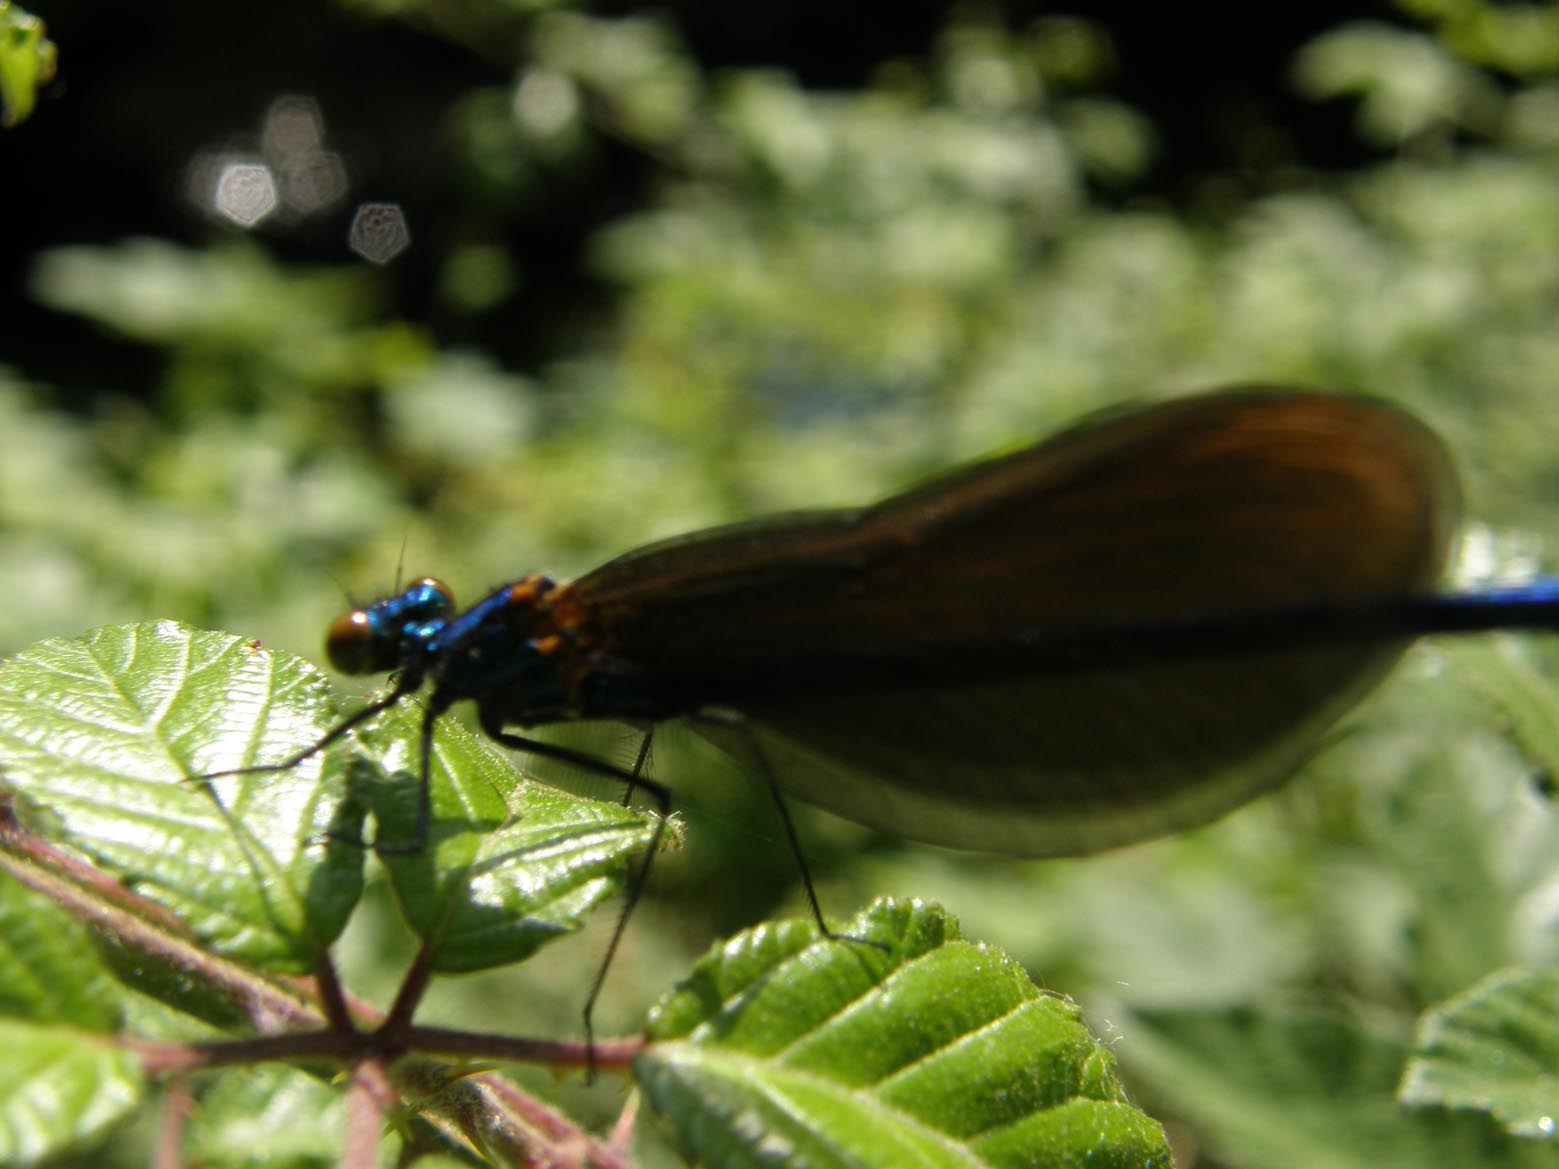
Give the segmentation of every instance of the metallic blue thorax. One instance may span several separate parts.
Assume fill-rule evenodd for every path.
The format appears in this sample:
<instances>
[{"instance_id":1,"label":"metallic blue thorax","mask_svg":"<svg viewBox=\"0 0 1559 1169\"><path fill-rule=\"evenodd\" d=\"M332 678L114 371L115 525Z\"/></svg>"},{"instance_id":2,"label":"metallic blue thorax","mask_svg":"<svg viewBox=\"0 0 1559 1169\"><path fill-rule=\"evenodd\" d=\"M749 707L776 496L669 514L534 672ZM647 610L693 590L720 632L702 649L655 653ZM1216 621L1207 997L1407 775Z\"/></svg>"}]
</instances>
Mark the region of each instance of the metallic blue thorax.
<instances>
[{"instance_id":1,"label":"metallic blue thorax","mask_svg":"<svg viewBox=\"0 0 1559 1169\"><path fill-rule=\"evenodd\" d=\"M418 580L401 592L373 603L358 614L371 644L370 660L374 670L400 670L416 683L428 679L434 686L434 701L445 705L468 698L503 709L514 721L555 718L570 705L558 675L564 642L553 631L551 616L543 600L554 586L550 579L537 576L501 587L463 613L456 614L449 591L436 581Z\"/></svg>"},{"instance_id":2,"label":"metallic blue thorax","mask_svg":"<svg viewBox=\"0 0 1559 1169\"><path fill-rule=\"evenodd\" d=\"M537 605L531 592L506 584L461 614L429 630L422 650L427 672L440 696L453 700L469 699L494 700L499 696L516 721L524 721L528 712L553 712L568 705L568 697L558 677L557 639L548 613Z\"/></svg>"},{"instance_id":3,"label":"metallic blue thorax","mask_svg":"<svg viewBox=\"0 0 1559 1169\"><path fill-rule=\"evenodd\" d=\"M334 665L348 674L397 670L406 691L431 682L430 709L446 709L457 701L475 700L484 726L529 725L579 718L659 719L687 712L699 704L672 678L651 677L638 664L606 650L604 638L568 587L538 573L500 587L463 613L456 613L450 590L430 577L415 582L399 593L342 617L326 642Z\"/></svg>"}]
</instances>

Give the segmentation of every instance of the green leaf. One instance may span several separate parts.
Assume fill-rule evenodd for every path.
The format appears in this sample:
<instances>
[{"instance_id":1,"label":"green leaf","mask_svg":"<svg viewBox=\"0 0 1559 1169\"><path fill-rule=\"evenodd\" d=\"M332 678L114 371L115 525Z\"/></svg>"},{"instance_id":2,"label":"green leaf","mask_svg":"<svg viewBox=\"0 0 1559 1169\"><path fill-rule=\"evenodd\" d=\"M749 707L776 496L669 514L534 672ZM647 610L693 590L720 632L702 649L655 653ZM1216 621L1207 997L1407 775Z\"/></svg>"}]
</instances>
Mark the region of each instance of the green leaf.
<instances>
[{"instance_id":1,"label":"green leaf","mask_svg":"<svg viewBox=\"0 0 1559 1169\"><path fill-rule=\"evenodd\" d=\"M37 89L53 77L56 61L56 47L44 35L45 27L42 21L5 0L0 0L0 126L10 127L20 123L30 114L35 102Z\"/></svg>"},{"instance_id":2,"label":"green leaf","mask_svg":"<svg viewBox=\"0 0 1559 1169\"><path fill-rule=\"evenodd\" d=\"M112 1033L120 1020L120 993L102 964L94 958L91 936L85 927L53 903L9 877L0 874L0 1016L24 1019L34 1022L65 1023L85 1031Z\"/></svg>"},{"instance_id":3,"label":"green leaf","mask_svg":"<svg viewBox=\"0 0 1559 1169\"><path fill-rule=\"evenodd\" d=\"M1433 36L1380 24L1356 23L1341 26L1312 41L1299 56L1296 75L1300 86L1308 95L1324 99L1356 94L1361 100L1359 119L1361 132L1379 144L1398 145L1436 125L1486 126L1499 103L1490 78Z\"/></svg>"},{"instance_id":4,"label":"green leaf","mask_svg":"<svg viewBox=\"0 0 1559 1169\"><path fill-rule=\"evenodd\" d=\"M522 776L483 740L451 718L439 723L433 752L433 820L425 849L381 853L404 914L415 933L434 948L433 968L445 973L474 971L521 960L548 942L578 929L587 911L618 888L629 860L650 844L655 824L644 813L616 804L583 799ZM402 707L386 713L361 739L393 776L365 795L373 805L381 841L394 845L413 841L416 829L419 710Z\"/></svg>"},{"instance_id":5,"label":"green leaf","mask_svg":"<svg viewBox=\"0 0 1559 1169\"><path fill-rule=\"evenodd\" d=\"M1515 1135L1553 1140L1559 1131L1559 970L1531 971L1516 968L1494 974L1422 1017L1400 1093L1403 1103L1487 1111Z\"/></svg>"},{"instance_id":6,"label":"green leaf","mask_svg":"<svg viewBox=\"0 0 1559 1169\"><path fill-rule=\"evenodd\" d=\"M181 1150L183 1164L229 1166L330 1166L339 1161L346 1102L341 1091L295 1069L273 1066L250 1068L221 1077L201 1093L199 1107L191 1116Z\"/></svg>"},{"instance_id":7,"label":"green leaf","mask_svg":"<svg viewBox=\"0 0 1559 1169\"><path fill-rule=\"evenodd\" d=\"M79 639L46 641L0 666L0 751L6 784L25 798L28 821L178 914L219 951L289 969L310 969L317 953L338 935L362 890L364 816L375 811L378 839L392 848L415 842L421 710L411 700L379 717L357 740L383 769L331 749L286 771L190 782L208 771L282 760L317 739L333 721L322 675L301 659L268 653L236 638L164 622L94 631ZM554 938L578 928L584 913L618 886L628 857L642 851L653 835L653 822L635 810L574 797L525 779L476 736L448 718L437 727L433 764L434 817L425 848L382 854L409 924L435 951L434 968L465 972L519 960Z\"/></svg>"},{"instance_id":8,"label":"green leaf","mask_svg":"<svg viewBox=\"0 0 1559 1169\"><path fill-rule=\"evenodd\" d=\"M50 639L0 664L0 747L5 785L20 796L19 811L31 828L65 844L143 895L169 908L218 952L289 969L310 969L315 956L338 935L361 891L363 850L328 835L356 836L362 811L348 802L340 752L284 772L191 781L206 772L283 758L317 738L330 719L324 677L301 659L272 655L230 635L197 631L170 621L99 629L75 639Z\"/></svg>"},{"instance_id":9,"label":"green leaf","mask_svg":"<svg viewBox=\"0 0 1559 1169\"><path fill-rule=\"evenodd\" d=\"M1118 1051L1136 1083L1194 1127L1199 1139L1219 1162L1251 1169L1407 1169L1520 1169L1552 1163L1532 1154L1544 1150L1509 1140L1477 1116L1404 1112L1395 1092L1406 1047L1393 1031L1338 1012L1273 1011L1193 1011L1117 1016Z\"/></svg>"},{"instance_id":10,"label":"green leaf","mask_svg":"<svg viewBox=\"0 0 1559 1169\"><path fill-rule=\"evenodd\" d=\"M993 948L963 942L957 924L939 908L918 902L881 900L847 925L847 940L823 940L810 923L769 924L746 932L713 950L651 1013L648 1048L634 1066L648 1100L669 1121L690 1159L709 1166L1020 1166L1170 1166L1170 1155L1160 1127L1126 1101L1110 1054L1086 1032L1074 1003L1039 991L1016 963Z\"/></svg>"},{"instance_id":11,"label":"green leaf","mask_svg":"<svg viewBox=\"0 0 1559 1169\"><path fill-rule=\"evenodd\" d=\"M86 1144L125 1118L139 1105L143 1084L136 1058L72 1027L35 1026L0 1019L0 1047L6 1054L0 1061L0 1164L13 1167L32 1165L74 1146Z\"/></svg>"}]
</instances>

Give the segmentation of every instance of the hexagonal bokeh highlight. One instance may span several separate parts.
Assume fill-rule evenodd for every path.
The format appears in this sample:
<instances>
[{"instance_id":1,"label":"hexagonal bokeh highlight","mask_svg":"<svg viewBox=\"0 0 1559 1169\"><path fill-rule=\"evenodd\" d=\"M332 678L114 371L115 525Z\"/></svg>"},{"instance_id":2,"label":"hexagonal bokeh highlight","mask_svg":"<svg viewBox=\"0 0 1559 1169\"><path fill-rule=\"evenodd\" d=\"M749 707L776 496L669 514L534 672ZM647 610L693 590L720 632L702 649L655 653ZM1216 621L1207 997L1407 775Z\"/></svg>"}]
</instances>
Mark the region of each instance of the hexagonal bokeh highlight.
<instances>
[{"instance_id":1,"label":"hexagonal bokeh highlight","mask_svg":"<svg viewBox=\"0 0 1559 1169\"><path fill-rule=\"evenodd\" d=\"M349 232L349 246L356 254L375 264L385 264L410 246L410 234L405 215L398 203L363 203L356 209Z\"/></svg>"},{"instance_id":2,"label":"hexagonal bokeh highlight","mask_svg":"<svg viewBox=\"0 0 1559 1169\"><path fill-rule=\"evenodd\" d=\"M206 213L246 229L267 221L277 224L292 223L327 210L347 197L351 182L342 155L325 147L326 123L318 101L309 95L285 94L272 99L262 119L258 135L238 134L228 143L204 150L191 161L187 180L188 198Z\"/></svg>"},{"instance_id":3,"label":"hexagonal bokeh highlight","mask_svg":"<svg viewBox=\"0 0 1559 1169\"><path fill-rule=\"evenodd\" d=\"M275 98L267 109L262 122L261 137L262 149L267 157L280 158L320 149L323 143L325 131L323 114L318 102L308 95L288 94Z\"/></svg>"},{"instance_id":4,"label":"hexagonal bokeh highlight","mask_svg":"<svg viewBox=\"0 0 1559 1169\"><path fill-rule=\"evenodd\" d=\"M312 150L287 156L278 166L278 176L281 198L287 207L305 216L324 210L342 199L348 191L348 178L345 166L340 156L332 151Z\"/></svg>"},{"instance_id":5,"label":"hexagonal bokeh highlight","mask_svg":"<svg viewBox=\"0 0 1559 1169\"><path fill-rule=\"evenodd\" d=\"M243 227L252 227L274 212L279 201L275 179L269 166L251 161L234 161L223 164L217 176L211 204L218 214Z\"/></svg>"}]
</instances>

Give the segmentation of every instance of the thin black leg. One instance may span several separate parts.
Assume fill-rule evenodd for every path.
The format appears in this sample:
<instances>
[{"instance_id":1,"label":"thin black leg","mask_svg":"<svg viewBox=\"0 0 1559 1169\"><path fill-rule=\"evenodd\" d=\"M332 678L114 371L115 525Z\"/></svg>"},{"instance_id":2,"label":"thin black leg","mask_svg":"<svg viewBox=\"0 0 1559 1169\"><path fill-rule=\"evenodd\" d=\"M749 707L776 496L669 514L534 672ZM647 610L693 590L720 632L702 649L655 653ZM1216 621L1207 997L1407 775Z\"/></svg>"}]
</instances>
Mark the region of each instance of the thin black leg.
<instances>
[{"instance_id":1,"label":"thin black leg","mask_svg":"<svg viewBox=\"0 0 1559 1169\"><path fill-rule=\"evenodd\" d=\"M772 766L748 720L737 712L720 709L711 709L697 713L696 718L741 731L746 739L753 760L774 802L813 917L822 937L828 940L853 942L884 951L889 947L874 940L838 933L829 927L824 917L809 866L802 848L799 834L777 781Z\"/></svg>"},{"instance_id":2,"label":"thin black leg","mask_svg":"<svg viewBox=\"0 0 1559 1169\"><path fill-rule=\"evenodd\" d=\"M376 853L386 855L407 855L419 853L426 845L431 826L432 813L431 798L431 757L435 727L438 719L448 711L450 703L435 694L426 707L419 734L419 755L418 800L416 820L412 837L409 841L393 844L384 843L376 839L372 847Z\"/></svg>"},{"instance_id":3,"label":"thin black leg","mask_svg":"<svg viewBox=\"0 0 1559 1169\"><path fill-rule=\"evenodd\" d=\"M775 779L772 767L749 723L745 719L737 718L729 721L727 725L740 728L747 740L753 758L756 763L775 806L800 877L809 907L822 936L835 941L841 936L832 931L825 920L810 869L803 850L798 832L783 795Z\"/></svg>"},{"instance_id":4,"label":"thin black leg","mask_svg":"<svg viewBox=\"0 0 1559 1169\"><path fill-rule=\"evenodd\" d=\"M641 789L649 793L658 806L658 818L642 862L630 875L625 889L624 903L601 963L593 980L582 1010L582 1017L587 1046L587 1077L594 1079L593 1012L609 969L634 910L645 888L672 809L670 788L643 775L641 770L648 759L653 731L646 732L632 770L627 770L574 749L533 739L491 726L483 721L483 731L505 748L566 762L626 784L629 795Z\"/></svg>"},{"instance_id":5,"label":"thin black leg","mask_svg":"<svg viewBox=\"0 0 1559 1169\"><path fill-rule=\"evenodd\" d=\"M406 695L421 685L421 677L403 676L397 680L389 693L345 718L309 746L280 762L269 764L256 764L238 768L219 770L190 778L200 780L239 775L272 773L290 770L337 741L353 729L395 705Z\"/></svg>"}]
</instances>

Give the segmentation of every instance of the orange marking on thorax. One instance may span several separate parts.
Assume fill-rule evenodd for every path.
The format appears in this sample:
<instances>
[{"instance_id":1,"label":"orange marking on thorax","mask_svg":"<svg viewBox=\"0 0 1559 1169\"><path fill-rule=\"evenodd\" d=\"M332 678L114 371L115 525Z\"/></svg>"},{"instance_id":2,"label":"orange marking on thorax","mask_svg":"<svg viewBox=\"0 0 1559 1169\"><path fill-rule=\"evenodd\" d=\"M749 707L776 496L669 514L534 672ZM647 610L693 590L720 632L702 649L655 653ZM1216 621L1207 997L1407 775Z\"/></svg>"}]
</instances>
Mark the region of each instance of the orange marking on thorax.
<instances>
[{"instance_id":1,"label":"orange marking on thorax","mask_svg":"<svg viewBox=\"0 0 1559 1169\"><path fill-rule=\"evenodd\" d=\"M557 587L555 583L543 573L533 573L509 586L507 597L508 603L516 605L526 605L540 607L544 604L543 598Z\"/></svg>"},{"instance_id":2,"label":"orange marking on thorax","mask_svg":"<svg viewBox=\"0 0 1559 1169\"><path fill-rule=\"evenodd\" d=\"M566 584L556 587L547 599L546 604L555 627L564 634L571 637L583 636L593 640L594 629L589 606L575 599L571 585Z\"/></svg>"},{"instance_id":3,"label":"orange marking on thorax","mask_svg":"<svg viewBox=\"0 0 1559 1169\"><path fill-rule=\"evenodd\" d=\"M582 704L584 686L593 670L597 651L601 642L600 632L593 620L590 606L576 599L569 583L551 585L537 607L543 611L547 624L553 632L534 637L531 642L538 652L554 659L559 683L577 706Z\"/></svg>"}]
</instances>

